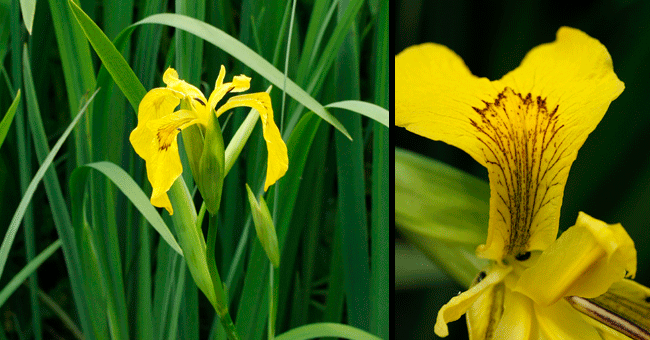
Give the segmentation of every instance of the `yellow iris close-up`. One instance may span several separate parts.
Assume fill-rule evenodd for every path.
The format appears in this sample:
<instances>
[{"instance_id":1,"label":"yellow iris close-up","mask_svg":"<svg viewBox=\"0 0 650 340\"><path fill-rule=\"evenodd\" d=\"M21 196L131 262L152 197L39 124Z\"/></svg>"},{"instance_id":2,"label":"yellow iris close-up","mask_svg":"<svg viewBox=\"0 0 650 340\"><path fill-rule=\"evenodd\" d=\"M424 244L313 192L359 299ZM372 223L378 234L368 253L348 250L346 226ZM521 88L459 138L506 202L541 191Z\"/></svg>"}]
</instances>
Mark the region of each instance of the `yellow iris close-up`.
<instances>
[{"instance_id":1,"label":"yellow iris close-up","mask_svg":"<svg viewBox=\"0 0 650 340\"><path fill-rule=\"evenodd\" d=\"M627 338L622 334L597 322L573 308L566 298L571 297L594 298L607 292L611 285L636 274L636 251L632 240L620 224L609 225L581 212L574 226L569 228L558 239L560 209L570 168L585 140L602 119L611 102L623 92L624 86L614 72L611 58L606 48L597 40L576 29L563 27L558 30L556 41L532 48L519 67L494 81L474 76L459 56L445 46L430 43L408 47L395 57L395 124L424 137L444 142L462 149L488 170L490 194L487 240L475 250L479 257L491 260L491 264L481 272L470 289L453 298L439 311L435 327L436 335L448 336L447 324L466 314L470 339L582 339Z\"/></svg>"},{"instance_id":2,"label":"yellow iris close-up","mask_svg":"<svg viewBox=\"0 0 650 340\"><path fill-rule=\"evenodd\" d=\"M227 110L238 107L251 107L258 111L262 121L263 135L266 142L268 154L267 171L264 188L266 190L286 173L288 166L287 148L274 121L270 95L265 92L240 95L232 97L217 109L217 104L228 92L243 92L250 88L250 78L244 75L234 76L232 82L224 83L225 69L222 65L213 91L207 100L198 88L178 78L178 73L172 68L168 68L163 75L163 81L167 86L163 88L155 88L149 91L139 104L137 126L130 135L130 140L137 154L146 161L147 176L153 188L151 199L152 205L165 208L172 215L173 209L167 193L176 179L181 175L183 170L178 149L177 136L184 129L195 124L204 127L208 124L209 115L214 113L218 117ZM181 103L181 109L176 109Z\"/></svg>"}]
</instances>

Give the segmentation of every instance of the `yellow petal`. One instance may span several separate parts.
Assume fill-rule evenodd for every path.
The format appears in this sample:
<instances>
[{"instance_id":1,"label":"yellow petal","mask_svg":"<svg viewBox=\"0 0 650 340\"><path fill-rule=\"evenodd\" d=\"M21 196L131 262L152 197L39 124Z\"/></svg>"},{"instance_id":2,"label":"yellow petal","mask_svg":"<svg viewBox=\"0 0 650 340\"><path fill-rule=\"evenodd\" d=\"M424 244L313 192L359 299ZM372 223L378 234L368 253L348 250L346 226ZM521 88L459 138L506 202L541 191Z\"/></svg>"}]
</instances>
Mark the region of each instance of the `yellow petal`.
<instances>
[{"instance_id":1,"label":"yellow petal","mask_svg":"<svg viewBox=\"0 0 650 340\"><path fill-rule=\"evenodd\" d=\"M285 174L288 168L288 159L287 148L274 121L270 97L268 93L264 92L236 96L231 98L222 106L217 111L217 116L230 109L237 107L250 107L255 109L260 113L260 117L262 121L263 135L267 145L268 155L267 173L265 183L265 191Z\"/></svg>"},{"instance_id":2,"label":"yellow petal","mask_svg":"<svg viewBox=\"0 0 650 340\"><path fill-rule=\"evenodd\" d=\"M650 296L650 289L631 280L623 279L612 284L606 293L594 298L588 299L572 296L566 299L573 307L586 315L586 319L598 328L601 333L606 333L616 338L628 338L621 335L621 333L629 335L631 338L640 339L647 338L650 331L650 305L646 299Z\"/></svg>"},{"instance_id":3,"label":"yellow petal","mask_svg":"<svg viewBox=\"0 0 650 340\"><path fill-rule=\"evenodd\" d=\"M581 212L578 217L576 225L566 231L547 249L540 256L536 263L521 274L515 290L524 293L537 303L543 305L550 305L563 297L573 295L588 298L596 297L606 292L613 283L624 278L627 272L632 276L636 271L636 251L632 240L620 224L608 225Z\"/></svg>"},{"instance_id":4,"label":"yellow petal","mask_svg":"<svg viewBox=\"0 0 650 340\"><path fill-rule=\"evenodd\" d=\"M223 83L225 76L225 67L221 64L220 72L217 79L215 83L215 87L213 91L210 96L208 101L211 108L215 108L219 101L229 92L242 92L248 90L250 86L250 80L252 79L244 75L235 76L233 79L233 82Z\"/></svg>"},{"instance_id":5,"label":"yellow petal","mask_svg":"<svg viewBox=\"0 0 650 340\"><path fill-rule=\"evenodd\" d=\"M167 87L167 88L181 93L188 99L192 106L201 107L205 108L207 103L206 99L204 95L198 88L179 79L178 74L175 69L169 67L165 72L163 76L163 80Z\"/></svg>"},{"instance_id":6,"label":"yellow petal","mask_svg":"<svg viewBox=\"0 0 650 340\"><path fill-rule=\"evenodd\" d=\"M504 304L504 311L492 338L496 339L527 340L536 338L537 323L534 315L533 302L523 295L506 289Z\"/></svg>"},{"instance_id":7,"label":"yellow petal","mask_svg":"<svg viewBox=\"0 0 650 340\"><path fill-rule=\"evenodd\" d=\"M449 334L448 330L447 323L458 320L472 305L484 293L491 287L501 282L512 269L511 267L494 266L490 271L481 281L466 291L453 298L439 310L434 328L435 333L441 337L445 337Z\"/></svg>"},{"instance_id":8,"label":"yellow petal","mask_svg":"<svg viewBox=\"0 0 650 340\"><path fill-rule=\"evenodd\" d=\"M470 340L490 340L494 339L494 332L503 313L503 309L505 289L505 283L499 283L488 288L485 292L481 294L466 313L466 321Z\"/></svg>"},{"instance_id":9,"label":"yellow petal","mask_svg":"<svg viewBox=\"0 0 650 340\"><path fill-rule=\"evenodd\" d=\"M442 45L426 44L408 48L396 57L396 124L425 137L446 142L464 150L488 169L491 191L488 236L486 243L477 249L479 256L496 260L528 251L546 249L556 238L563 191L570 167L586 137L593 130L604 114L610 102L622 92L623 85L614 74L610 57L603 45L578 30L563 28L558 31L557 41L533 49L518 68L497 82L473 76L458 56Z\"/></svg>"},{"instance_id":10,"label":"yellow petal","mask_svg":"<svg viewBox=\"0 0 650 340\"><path fill-rule=\"evenodd\" d=\"M182 95L172 90L165 88L154 88L147 93L139 105L138 112L138 125L132 132L130 136L130 141L138 155L144 159L150 158L157 148L154 138L154 134L145 126L149 121L173 114L175 108L179 105Z\"/></svg>"},{"instance_id":11,"label":"yellow petal","mask_svg":"<svg viewBox=\"0 0 650 340\"><path fill-rule=\"evenodd\" d=\"M152 114L139 115L138 127L131 133L130 140L137 153L145 160L148 178L153 188L151 199L152 205L166 208L169 213L173 214L172 206L166 193L182 172L182 168L178 151L177 136L182 129L198 121L195 111L181 110L156 119L151 119L156 115Z\"/></svg>"},{"instance_id":12,"label":"yellow petal","mask_svg":"<svg viewBox=\"0 0 650 340\"><path fill-rule=\"evenodd\" d=\"M572 339L595 340L602 340L596 329L584 319L581 313L572 308L568 302L562 299L556 303L549 306L534 305L535 315L537 318L537 322L539 333L538 339L559 340Z\"/></svg>"}]
</instances>

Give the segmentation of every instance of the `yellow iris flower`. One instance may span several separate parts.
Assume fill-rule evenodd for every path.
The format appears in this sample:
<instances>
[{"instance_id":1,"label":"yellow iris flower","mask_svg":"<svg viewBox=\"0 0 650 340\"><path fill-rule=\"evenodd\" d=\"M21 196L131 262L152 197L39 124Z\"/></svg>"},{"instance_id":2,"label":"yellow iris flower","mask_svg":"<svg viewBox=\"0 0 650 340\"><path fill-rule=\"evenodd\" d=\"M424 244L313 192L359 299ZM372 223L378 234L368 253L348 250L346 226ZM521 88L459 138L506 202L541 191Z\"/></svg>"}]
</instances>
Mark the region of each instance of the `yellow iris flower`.
<instances>
[{"instance_id":1,"label":"yellow iris flower","mask_svg":"<svg viewBox=\"0 0 650 340\"><path fill-rule=\"evenodd\" d=\"M611 102L623 92L624 85L614 73L610 55L601 43L576 29L561 27L557 33L557 41L538 46L528 53L519 67L495 81L473 76L459 56L445 46L430 43L410 47L396 56L395 124L430 139L439 140L464 150L488 170L491 195L487 242L477 248L478 256L492 260L490 266L481 272L470 289L453 298L439 312L434 331L440 336L448 336L447 323L456 320L466 313L470 339L597 339L622 336L573 309L564 297L573 296L592 298L605 293L612 284L636 273L636 251L632 241L621 225L608 225L581 212L576 223L556 240L563 193L569 171L580 147L602 118Z\"/></svg>"},{"instance_id":2,"label":"yellow iris flower","mask_svg":"<svg viewBox=\"0 0 650 340\"><path fill-rule=\"evenodd\" d=\"M232 82L224 83L225 69L222 65L214 89L207 101L202 91L178 78L178 73L172 68L168 68L163 75L163 81L167 86L163 88L154 88L145 95L138 108L138 123L129 138L137 154L146 161L147 176L153 188L151 199L152 205L165 208L172 215L173 209L167 193L173 183L182 173L182 167L178 150L177 136L184 128L196 124L207 126L209 115L216 110L217 118L227 110L237 107L250 107L256 109L260 115L268 152L267 173L265 183L265 190L283 176L288 168L287 148L274 121L270 97L266 92L248 94L231 97L224 105L216 109L218 103L228 92L240 92L248 90L250 86L250 78L244 75L234 76ZM181 110L174 111L182 100Z\"/></svg>"}]
</instances>

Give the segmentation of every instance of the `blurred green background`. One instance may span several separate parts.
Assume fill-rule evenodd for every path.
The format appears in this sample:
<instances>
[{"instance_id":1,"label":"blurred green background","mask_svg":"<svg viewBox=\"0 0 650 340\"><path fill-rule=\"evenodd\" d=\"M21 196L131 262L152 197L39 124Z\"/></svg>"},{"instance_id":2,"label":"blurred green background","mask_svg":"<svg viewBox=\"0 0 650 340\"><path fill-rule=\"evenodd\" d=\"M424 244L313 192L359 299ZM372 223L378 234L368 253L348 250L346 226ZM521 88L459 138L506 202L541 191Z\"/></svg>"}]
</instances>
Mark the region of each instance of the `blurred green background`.
<instances>
[{"instance_id":1,"label":"blurred green background","mask_svg":"<svg viewBox=\"0 0 650 340\"><path fill-rule=\"evenodd\" d=\"M495 80L516 68L529 50L540 44L553 41L559 26L576 27L602 42L612 56L615 74L625 83L626 89L611 105L604 118L582 147L572 167L566 187L560 222L561 231L574 224L580 210L609 223L621 223L634 240L638 254L637 282L650 286L650 167L650 115L647 102L650 87L650 1L601 1L570 3L562 1L435 1L399 0L391 20L395 36L393 55L412 45L425 42L444 44L461 56L474 75ZM396 238L396 297L395 336L399 339L437 339L433 331L438 308L464 289L449 278L403 240L398 231ZM440 142L431 141L400 128L394 128L391 132L395 145L442 161L487 181L487 171L464 152ZM451 324L449 339L467 339L464 318Z\"/></svg>"}]
</instances>

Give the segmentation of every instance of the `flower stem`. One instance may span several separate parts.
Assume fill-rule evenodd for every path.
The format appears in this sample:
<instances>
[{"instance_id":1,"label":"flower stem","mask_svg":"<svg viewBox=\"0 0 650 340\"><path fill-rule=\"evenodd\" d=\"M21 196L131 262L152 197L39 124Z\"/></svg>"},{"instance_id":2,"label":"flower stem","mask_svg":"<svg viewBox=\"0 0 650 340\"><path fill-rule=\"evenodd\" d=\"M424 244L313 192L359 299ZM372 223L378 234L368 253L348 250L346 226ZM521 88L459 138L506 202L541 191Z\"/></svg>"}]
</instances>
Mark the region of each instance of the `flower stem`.
<instances>
[{"instance_id":1,"label":"flower stem","mask_svg":"<svg viewBox=\"0 0 650 340\"><path fill-rule=\"evenodd\" d=\"M229 313L230 312L226 312L223 316L220 316L220 321L227 335L230 340L239 340L240 338L233 322Z\"/></svg>"}]
</instances>

